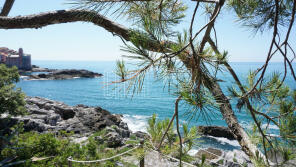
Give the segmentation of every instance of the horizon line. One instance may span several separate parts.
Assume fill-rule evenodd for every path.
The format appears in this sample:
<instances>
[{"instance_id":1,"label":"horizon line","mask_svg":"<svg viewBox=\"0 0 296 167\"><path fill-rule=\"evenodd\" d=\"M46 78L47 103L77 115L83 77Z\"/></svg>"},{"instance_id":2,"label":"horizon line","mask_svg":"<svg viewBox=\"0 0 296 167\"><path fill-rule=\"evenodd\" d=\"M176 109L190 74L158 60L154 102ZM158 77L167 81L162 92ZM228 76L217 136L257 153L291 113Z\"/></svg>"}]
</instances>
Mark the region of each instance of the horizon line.
<instances>
[{"instance_id":1,"label":"horizon line","mask_svg":"<svg viewBox=\"0 0 296 167\"><path fill-rule=\"evenodd\" d=\"M32 61L68 61L73 62L84 61L82 62L91 61L95 61L97 62L102 61L106 61L104 62L108 61L110 62L120 60L122 59L110 60L100 60L96 59L82 60L75 60L59 59L35 59L33 60L32 58ZM234 63L265 63L265 61L229 61L227 62ZM270 61L270 63L282 63L285 61ZM136 63L136 60L125 60L126 62L135 61ZM292 63L296 63L296 62L292 62Z\"/></svg>"}]
</instances>

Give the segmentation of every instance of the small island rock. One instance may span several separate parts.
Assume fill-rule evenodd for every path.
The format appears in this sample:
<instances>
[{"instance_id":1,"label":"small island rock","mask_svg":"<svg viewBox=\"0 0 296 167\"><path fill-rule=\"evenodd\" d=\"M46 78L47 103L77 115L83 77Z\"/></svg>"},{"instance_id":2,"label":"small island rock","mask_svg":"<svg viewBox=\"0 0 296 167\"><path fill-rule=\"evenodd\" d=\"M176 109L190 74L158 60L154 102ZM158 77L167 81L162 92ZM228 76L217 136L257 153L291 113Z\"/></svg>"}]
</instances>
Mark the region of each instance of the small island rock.
<instances>
[{"instance_id":1,"label":"small island rock","mask_svg":"<svg viewBox=\"0 0 296 167\"><path fill-rule=\"evenodd\" d=\"M203 135L207 135L217 137L222 137L226 138L230 140L235 140L235 138L233 134L229 129L229 128L221 126L198 126L198 132Z\"/></svg>"}]
</instances>

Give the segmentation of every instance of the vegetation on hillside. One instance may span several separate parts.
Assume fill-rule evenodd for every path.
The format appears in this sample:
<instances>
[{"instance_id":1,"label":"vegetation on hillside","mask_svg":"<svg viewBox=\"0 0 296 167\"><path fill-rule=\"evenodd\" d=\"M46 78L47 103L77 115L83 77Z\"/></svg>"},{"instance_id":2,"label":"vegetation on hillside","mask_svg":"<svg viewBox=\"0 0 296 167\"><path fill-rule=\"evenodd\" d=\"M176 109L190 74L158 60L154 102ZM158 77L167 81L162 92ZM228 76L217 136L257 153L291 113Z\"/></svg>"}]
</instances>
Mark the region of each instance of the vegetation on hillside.
<instances>
[{"instance_id":1,"label":"vegetation on hillside","mask_svg":"<svg viewBox=\"0 0 296 167\"><path fill-rule=\"evenodd\" d=\"M59 132L59 134L50 133L44 134L40 134L36 132L30 132L22 133L12 139L14 143L13 147L7 147L1 151L1 156L0 161L11 157L10 161L14 161L14 163L20 163L16 166L32 167L31 166L37 167L42 166L42 167L55 166L68 166L68 158L71 157L76 160L85 161L102 159L110 157L124 152L132 148L127 147L121 148L113 148L111 149L107 147L106 143L96 139L97 136L104 136L104 130L96 133L91 136L87 140L82 143L74 143L71 139L72 133L67 133L63 131ZM121 160L122 157L114 158L114 159L98 163L87 163L82 166L96 166L113 167L118 166L119 163L125 166L136 166ZM72 167L80 166L83 164L73 162ZM133 141L132 144L136 145L140 141ZM134 155L129 153L124 157Z\"/></svg>"}]
</instances>

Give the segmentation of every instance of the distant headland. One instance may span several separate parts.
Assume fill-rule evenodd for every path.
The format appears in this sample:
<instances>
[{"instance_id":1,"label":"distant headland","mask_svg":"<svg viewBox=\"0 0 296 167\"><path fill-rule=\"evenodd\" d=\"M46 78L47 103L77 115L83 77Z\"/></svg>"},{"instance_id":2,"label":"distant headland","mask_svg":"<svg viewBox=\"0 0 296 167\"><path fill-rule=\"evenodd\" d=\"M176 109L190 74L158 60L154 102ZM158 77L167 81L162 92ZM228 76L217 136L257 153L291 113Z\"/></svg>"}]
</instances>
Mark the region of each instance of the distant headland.
<instances>
[{"instance_id":1,"label":"distant headland","mask_svg":"<svg viewBox=\"0 0 296 167\"><path fill-rule=\"evenodd\" d=\"M63 69L61 70L44 68L34 65L32 65L31 60L31 55L29 54L25 54L22 48L21 48L17 51L10 49L6 47L0 47L0 64L6 64L6 66L11 67L16 66L18 69L20 74L23 75L28 76L28 80L50 80L63 79L84 78L91 78L98 77L102 76L102 74L82 69ZM34 74L34 72L43 72L38 74Z\"/></svg>"}]
</instances>

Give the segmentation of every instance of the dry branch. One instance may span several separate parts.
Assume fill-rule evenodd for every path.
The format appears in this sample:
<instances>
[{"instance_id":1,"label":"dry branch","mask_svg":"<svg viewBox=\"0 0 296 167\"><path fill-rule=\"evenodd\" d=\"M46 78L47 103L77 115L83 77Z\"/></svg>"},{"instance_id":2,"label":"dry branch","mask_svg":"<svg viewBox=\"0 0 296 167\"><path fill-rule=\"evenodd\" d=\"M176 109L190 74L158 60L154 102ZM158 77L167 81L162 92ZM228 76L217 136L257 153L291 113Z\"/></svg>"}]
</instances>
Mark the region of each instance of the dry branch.
<instances>
[{"instance_id":1,"label":"dry branch","mask_svg":"<svg viewBox=\"0 0 296 167\"><path fill-rule=\"evenodd\" d=\"M1 12L0 15L1 16L7 16L9 13L13 5L15 0L6 0L3 7Z\"/></svg>"},{"instance_id":2,"label":"dry branch","mask_svg":"<svg viewBox=\"0 0 296 167\"><path fill-rule=\"evenodd\" d=\"M75 22L81 21L86 22L90 22L103 28L110 32L118 34L126 40L129 40L128 29L122 26L95 12L83 10L57 10L59 11L55 11L46 13L42 13L34 15L23 16L11 17L0 17L0 28L5 29L14 29L35 28L39 28L55 24Z\"/></svg>"}]
</instances>

